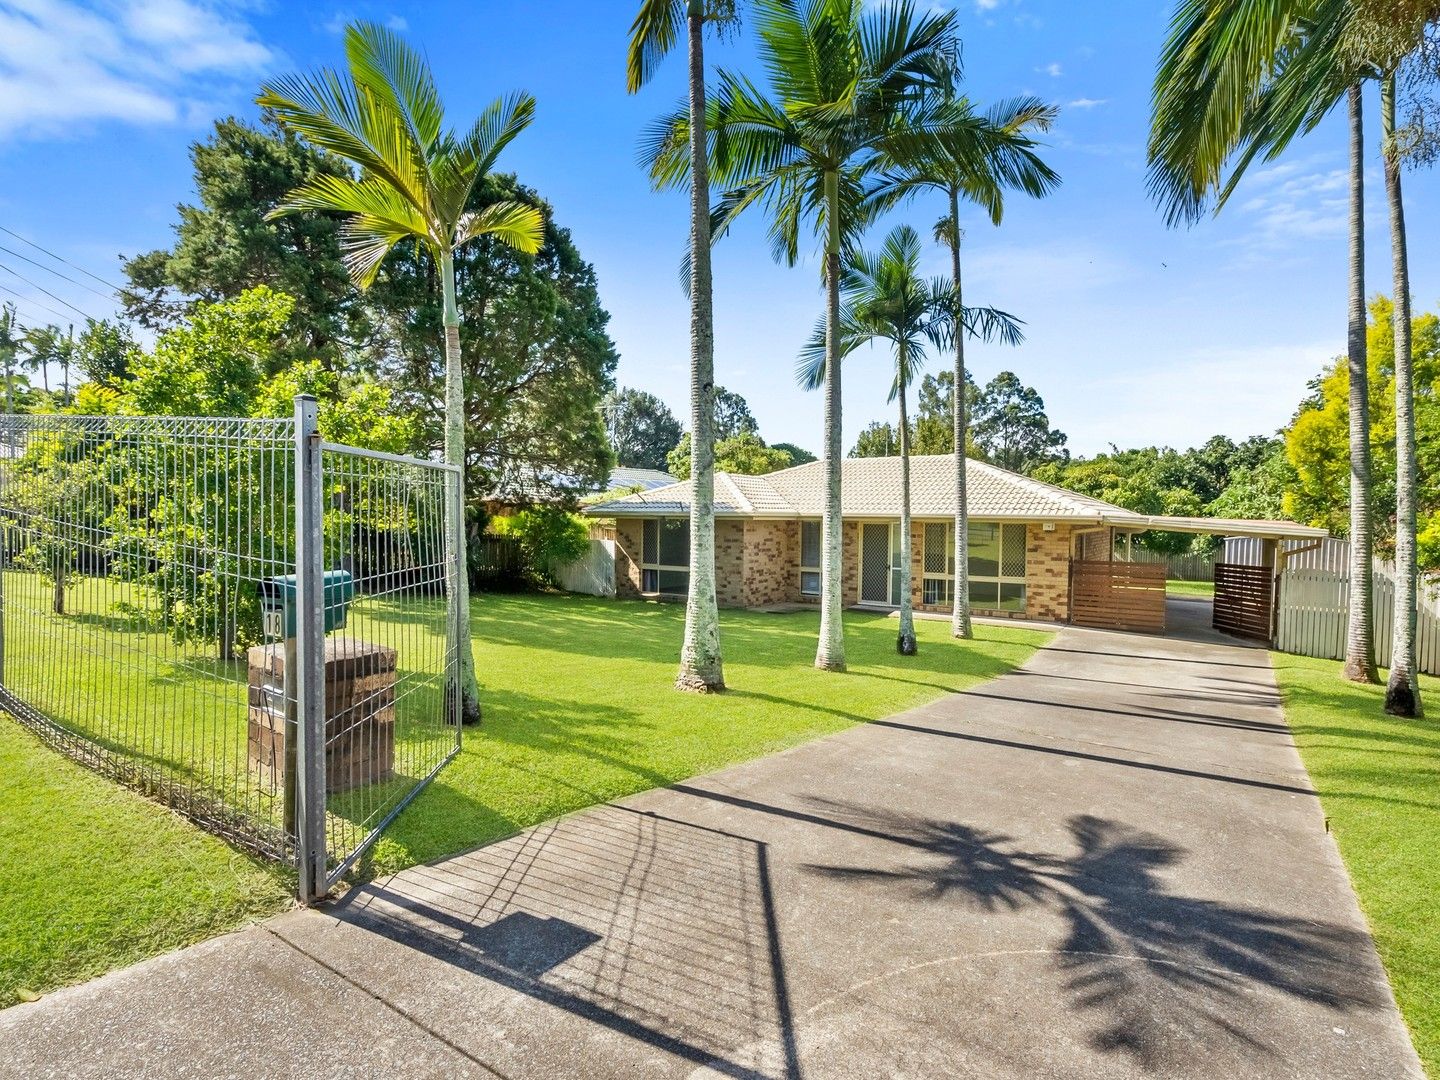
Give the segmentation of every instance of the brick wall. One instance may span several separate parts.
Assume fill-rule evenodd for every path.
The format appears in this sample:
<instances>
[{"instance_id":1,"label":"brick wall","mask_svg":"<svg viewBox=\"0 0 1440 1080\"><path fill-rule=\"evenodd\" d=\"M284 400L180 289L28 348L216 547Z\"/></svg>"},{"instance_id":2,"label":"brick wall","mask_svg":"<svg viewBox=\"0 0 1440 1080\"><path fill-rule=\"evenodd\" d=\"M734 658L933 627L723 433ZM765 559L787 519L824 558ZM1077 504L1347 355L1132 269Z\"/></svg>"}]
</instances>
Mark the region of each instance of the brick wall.
<instances>
[{"instance_id":1,"label":"brick wall","mask_svg":"<svg viewBox=\"0 0 1440 1080\"><path fill-rule=\"evenodd\" d=\"M745 605L744 582L744 572L746 564L745 522L740 520L716 518L716 580L717 604L722 607L740 607Z\"/></svg>"},{"instance_id":2,"label":"brick wall","mask_svg":"<svg viewBox=\"0 0 1440 1080\"><path fill-rule=\"evenodd\" d=\"M743 589L744 605L750 607L797 602L799 598L799 522L757 519L744 522L744 560Z\"/></svg>"},{"instance_id":3,"label":"brick wall","mask_svg":"<svg viewBox=\"0 0 1440 1080\"><path fill-rule=\"evenodd\" d=\"M1069 567L1073 526L1058 523L1053 531L1047 532L1036 522L1027 526L1027 606L1026 617L1034 619L1065 622L1069 617Z\"/></svg>"},{"instance_id":4,"label":"brick wall","mask_svg":"<svg viewBox=\"0 0 1440 1080\"><path fill-rule=\"evenodd\" d=\"M616 520L615 533L616 548L615 555L615 578L617 599L637 599L641 597L641 579L640 564L642 552L642 523L640 519L620 518Z\"/></svg>"}]
</instances>

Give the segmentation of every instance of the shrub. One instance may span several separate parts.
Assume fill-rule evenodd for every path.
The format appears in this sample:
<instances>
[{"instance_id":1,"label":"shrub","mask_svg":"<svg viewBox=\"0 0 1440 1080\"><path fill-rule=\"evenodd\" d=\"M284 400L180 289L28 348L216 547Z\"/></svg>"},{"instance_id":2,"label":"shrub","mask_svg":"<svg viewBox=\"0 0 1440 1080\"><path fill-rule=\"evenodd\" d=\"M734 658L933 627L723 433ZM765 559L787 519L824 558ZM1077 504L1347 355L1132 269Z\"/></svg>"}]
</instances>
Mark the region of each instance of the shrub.
<instances>
[{"instance_id":1,"label":"shrub","mask_svg":"<svg viewBox=\"0 0 1440 1080\"><path fill-rule=\"evenodd\" d=\"M490 529L495 535L513 537L518 541L524 554L529 574L536 579L551 584L555 584L555 573L559 567L583 558L589 550L589 525L576 515L557 508L539 507L492 519Z\"/></svg>"}]
</instances>

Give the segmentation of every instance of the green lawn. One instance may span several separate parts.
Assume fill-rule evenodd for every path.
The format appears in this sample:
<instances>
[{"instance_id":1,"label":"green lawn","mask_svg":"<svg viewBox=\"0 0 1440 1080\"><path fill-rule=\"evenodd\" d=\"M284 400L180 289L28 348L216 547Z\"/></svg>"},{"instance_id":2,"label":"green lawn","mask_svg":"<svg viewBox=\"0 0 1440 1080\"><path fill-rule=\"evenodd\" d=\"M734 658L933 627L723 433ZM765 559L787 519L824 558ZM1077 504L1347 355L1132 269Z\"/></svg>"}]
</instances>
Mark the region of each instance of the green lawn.
<instances>
[{"instance_id":1,"label":"green lawn","mask_svg":"<svg viewBox=\"0 0 1440 1080\"><path fill-rule=\"evenodd\" d=\"M566 812L788 747L994 677L1025 661L1050 635L1018 627L980 625L975 642L954 643L944 621L919 622L920 656L902 659L894 650L896 622L881 615L846 613L850 672L838 676L813 669L818 615L727 612L721 618L729 693L705 698L672 690L684 607L526 594L476 598L473 634L486 712L483 725L465 732L462 752L394 824L360 868L360 874L384 872L474 847ZM0 940L0 1006L221 931L286 904L289 876L237 853L159 807L70 763L4 716L0 718ZM244 670L167 648L162 638L114 614L115 591L92 582L71 591L71 615L53 616L8 573L7 602L26 613L26 629L6 642L6 678L73 725L169 768L198 750L229 761L228 789L249 801L259 797L244 765ZM352 633L399 646L414 690L400 702L397 742L413 742L406 729L440 701L435 671L442 645L439 605L361 602L351 619ZM121 719L153 716L160 724L114 723L92 707L107 687L122 701ZM64 687L54 679L56 656L79 658L83 676ZM347 814L344 797L332 801L332 817ZM99 664L103 657L131 657L119 666Z\"/></svg>"},{"instance_id":2,"label":"green lawn","mask_svg":"<svg viewBox=\"0 0 1440 1080\"><path fill-rule=\"evenodd\" d=\"M1420 1056L1431 1076L1440 1077L1440 880L1440 860L1435 853L1440 831L1440 722L1440 679L1422 678L1422 694L1426 695L1432 718L1421 722L1403 721L1383 714L1381 688L1343 682L1339 663L1274 653L1273 658L1289 721L1306 767L1314 782Z\"/></svg>"},{"instance_id":3,"label":"green lawn","mask_svg":"<svg viewBox=\"0 0 1440 1080\"><path fill-rule=\"evenodd\" d=\"M1193 597L1212 599L1214 595L1214 582L1200 582L1184 581L1176 579L1171 579L1166 581L1166 592L1168 596Z\"/></svg>"},{"instance_id":4,"label":"green lawn","mask_svg":"<svg viewBox=\"0 0 1440 1080\"><path fill-rule=\"evenodd\" d=\"M155 804L68 761L4 715L0 717L0 921L0 1008L34 994L99 975L110 969L229 930L249 918L281 910L289 901L293 887L279 868L250 859Z\"/></svg>"},{"instance_id":5,"label":"green lawn","mask_svg":"<svg viewBox=\"0 0 1440 1080\"><path fill-rule=\"evenodd\" d=\"M727 693L717 696L686 695L672 690L684 605L609 601L578 596L486 596L476 601L473 633L486 717L478 729L467 731L462 752L378 843L369 869L377 872L428 860L480 844L566 812L788 747L861 721L875 719L1003 673L1026 659L1051 636L1042 631L977 624L975 641L959 644L950 638L948 621L917 620L920 655L908 659L895 654L896 621L883 615L846 612L848 672L839 676L812 668L819 620L815 613L768 614L728 611L721 614Z\"/></svg>"}]
</instances>

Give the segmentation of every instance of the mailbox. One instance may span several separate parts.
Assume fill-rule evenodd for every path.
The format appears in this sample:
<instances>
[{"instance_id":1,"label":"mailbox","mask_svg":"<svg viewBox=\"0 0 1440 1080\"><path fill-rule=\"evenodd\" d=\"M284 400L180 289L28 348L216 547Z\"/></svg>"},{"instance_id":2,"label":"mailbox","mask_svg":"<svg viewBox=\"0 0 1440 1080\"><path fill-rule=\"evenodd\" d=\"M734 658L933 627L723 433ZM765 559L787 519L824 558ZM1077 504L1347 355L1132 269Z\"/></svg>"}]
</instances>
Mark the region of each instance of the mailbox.
<instances>
[{"instance_id":1,"label":"mailbox","mask_svg":"<svg viewBox=\"0 0 1440 1080\"><path fill-rule=\"evenodd\" d=\"M259 596L263 620L263 631L267 639L294 638L297 632L296 599L297 580L295 575L286 575L260 581ZM334 570L323 573L323 632L345 628L350 603L354 597L354 583L352 574L347 571Z\"/></svg>"}]
</instances>

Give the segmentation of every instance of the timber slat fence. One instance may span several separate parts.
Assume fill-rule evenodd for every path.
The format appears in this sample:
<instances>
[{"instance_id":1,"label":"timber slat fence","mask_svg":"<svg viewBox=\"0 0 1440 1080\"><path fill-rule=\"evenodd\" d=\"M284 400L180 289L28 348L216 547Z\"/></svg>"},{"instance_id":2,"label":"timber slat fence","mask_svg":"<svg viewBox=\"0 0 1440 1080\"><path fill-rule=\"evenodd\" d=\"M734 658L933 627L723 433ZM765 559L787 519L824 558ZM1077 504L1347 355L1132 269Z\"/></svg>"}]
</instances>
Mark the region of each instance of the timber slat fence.
<instances>
[{"instance_id":1,"label":"timber slat fence","mask_svg":"<svg viewBox=\"0 0 1440 1080\"><path fill-rule=\"evenodd\" d=\"M1273 570L1269 567L1218 563L1215 567L1215 593L1213 611L1213 627L1222 632L1248 639L1269 642L1271 638L1273 603Z\"/></svg>"},{"instance_id":2,"label":"timber slat fence","mask_svg":"<svg viewBox=\"0 0 1440 1080\"><path fill-rule=\"evenodd\" d=\"M1071 620L1078 625L1114 630L1159 633L1165 629L1165 591L1167 567L1160 563L1147 563L1075 560L1071 564Z\"/></svg>"}]
</instances>

